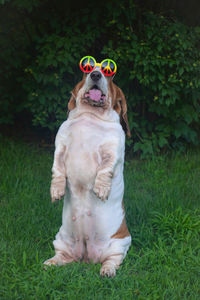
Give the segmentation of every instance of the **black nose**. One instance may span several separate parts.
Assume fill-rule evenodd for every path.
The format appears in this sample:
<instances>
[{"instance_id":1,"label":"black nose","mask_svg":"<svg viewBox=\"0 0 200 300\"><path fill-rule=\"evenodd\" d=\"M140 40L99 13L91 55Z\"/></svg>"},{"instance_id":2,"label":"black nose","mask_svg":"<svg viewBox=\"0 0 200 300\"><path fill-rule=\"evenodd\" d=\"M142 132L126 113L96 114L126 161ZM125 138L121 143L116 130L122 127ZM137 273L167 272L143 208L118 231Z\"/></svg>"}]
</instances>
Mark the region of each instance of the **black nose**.
<instances>
[{"instance_id":1,"label":"black nose","mask_svg":"<svg viewBox=\"0 0 200 300\"><path fill-rule=\"evenodd\" d=\"M102 76L102 74L98 71L93 71L91 74L91 79L94 81L98 81Z\"/></svg>"}]
</instances>

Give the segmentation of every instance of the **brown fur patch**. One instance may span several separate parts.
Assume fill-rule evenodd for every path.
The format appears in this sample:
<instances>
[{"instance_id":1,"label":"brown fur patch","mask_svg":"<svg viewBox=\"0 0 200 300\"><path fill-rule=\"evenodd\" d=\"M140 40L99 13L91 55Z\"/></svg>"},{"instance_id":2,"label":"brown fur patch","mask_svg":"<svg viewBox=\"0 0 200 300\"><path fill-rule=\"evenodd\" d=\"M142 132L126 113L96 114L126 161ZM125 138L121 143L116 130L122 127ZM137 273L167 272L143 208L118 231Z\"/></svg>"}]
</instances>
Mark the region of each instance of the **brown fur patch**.
<instances>
[{"instance_id":1,"label":"brown fur patch","mask_svg":"<svg viewBox=\"0 0 200 300\"><path fill-rule=\"evenodd\" d=\"M125 214L124 217L120 226L116 233L111 236L111 238L120 239L124 238L128 236L130 236L130 234L127 227L125 218ZM125 213L124 204L123 200L122 202L122 208L124 213Z\"/></svg>"},{"instance_id":2,"label":"brown fur patch","mask_svg":"<svg viewBox=\"0 0 200 300\"><path fill-rule=\"evenodd\" d=\"M111 238L120 239L124 238L128 236L130 236L130 234L127 227L125 219L125 215L123 219L123 220L117 232L111 236Z\"/></svg>"},{"instance_id":3,"label":"brown fur patch","mask_svg":"<svg viewBox=\"0 0 200 300\"><path fill-rule=\"evenodd\" d=\"M131 134L128 122L127 113L127 105L125 96L121 89L110 80L108 81L109 93L112 99L112 108L120 115L120 119L122 126L124 129L128 137L131 137Z\"/></svg>"},{"instance_id":4,"label":"brown fur patch","mask_svg":"<svg viewBox=\"0 0 200 300\"><path fill-rule=\"evenodd\" d=\"M84 73L83 78L75 87L71 92L72 95L68 103L68 109L69 111L73 110L76 106L76 98L79 91L81 89L85 82L86 77L86 73L85 75Z\"/></svg>"}]
</instances>

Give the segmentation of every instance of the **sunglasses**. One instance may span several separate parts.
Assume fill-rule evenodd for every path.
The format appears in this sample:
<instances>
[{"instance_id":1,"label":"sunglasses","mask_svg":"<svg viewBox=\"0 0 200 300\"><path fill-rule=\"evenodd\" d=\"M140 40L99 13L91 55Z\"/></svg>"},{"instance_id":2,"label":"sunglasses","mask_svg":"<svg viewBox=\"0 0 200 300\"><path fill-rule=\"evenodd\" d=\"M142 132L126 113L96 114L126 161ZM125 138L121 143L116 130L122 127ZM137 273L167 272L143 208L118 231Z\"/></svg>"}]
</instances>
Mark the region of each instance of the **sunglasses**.
<instances>
[{"instance_id":1,"label":"sunglasses","mask_svg":"<svg viewBox=\"0 0 200 300\"><path fill-rule=\"evenodd\" d=\"M115 74L117 70L117 66L115 62L113 60L109 59L104 59L101 63L97 63L95 59L91 56L84 56L80 61L80 69L85 73L89 73L93 71L98 65L102 73L106 76L111 76Z\"/></svg>"}]
</instances>

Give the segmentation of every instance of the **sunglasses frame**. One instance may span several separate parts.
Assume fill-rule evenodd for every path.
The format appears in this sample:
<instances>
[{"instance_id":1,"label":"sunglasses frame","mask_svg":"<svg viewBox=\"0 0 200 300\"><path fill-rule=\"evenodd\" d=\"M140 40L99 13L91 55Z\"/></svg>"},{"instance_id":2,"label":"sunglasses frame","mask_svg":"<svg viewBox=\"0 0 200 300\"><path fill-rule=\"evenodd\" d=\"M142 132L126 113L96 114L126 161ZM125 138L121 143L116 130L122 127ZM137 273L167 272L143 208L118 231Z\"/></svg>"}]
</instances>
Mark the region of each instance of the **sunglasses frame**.
<instances>
[{"instance_id":1,"label":"sunglasses frame","mask_svg":"<svg viewBox=\"0 0 200 300\"><path fill-rule=\"evenodd\" d=\"M110 76L114 76L112 75L116 74L117 68L117 66L115 62L111 59L104 59L101 63L97 63L94 57L90 56L84 56L80 61L79 65L81 70L85 73L90 73L97 67L95 66L99 66L100 69L103 74L104 75L109 77ZM87 58L93 60L95 64L94 63L94 67L91 70L87 71L84 70L82 66L82 61ZM112 72L109 74L105 74L103 70L102 69L102 65L105 61L112 62L114 66L114 71L110 71ZM108 65L109 67L109 64Z\"/></svg>"}]
</instances>

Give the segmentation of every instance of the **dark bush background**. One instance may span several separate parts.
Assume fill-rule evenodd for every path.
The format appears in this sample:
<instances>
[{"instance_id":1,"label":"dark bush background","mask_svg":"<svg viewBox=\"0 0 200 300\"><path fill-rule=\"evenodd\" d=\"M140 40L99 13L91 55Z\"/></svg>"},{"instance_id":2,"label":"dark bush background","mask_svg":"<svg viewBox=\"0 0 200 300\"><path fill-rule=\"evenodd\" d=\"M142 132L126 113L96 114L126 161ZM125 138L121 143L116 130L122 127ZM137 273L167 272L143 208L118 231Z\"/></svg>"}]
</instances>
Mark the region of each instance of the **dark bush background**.
<instances>
[{"instance_id":1,"label":"dark bush background","mask_svg":"<svg viewBox=\"0 0 200 300\"><path fill-rule=\"evenodd\" d=\"M133 138L127 141L127 148L130 153L139 152L144 156L158 153L162 150L171 149L177 149L181 150L188 145L197 145L199 141L200 103L200 3L196 1L159 1L155 0L129 1L96 1L84 2L57 0L1 0L0 9L0 40L1 44L0 59L0 113L0 125L16 124L20 118L25 118L38 128L46 128L45 135L53 137L62 121L66 119L67 113L67 104L72 88L80 80L82 75L78 65L80 58L86 55L93 55L98 62L107 57L115 60L118 66L118 72L114 80L123 90L128 102L128 115Z\"/></svg>"}]
</instances>

